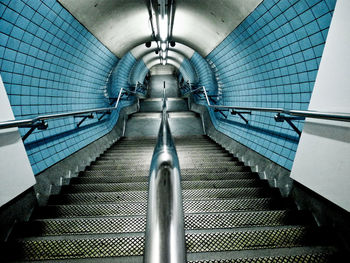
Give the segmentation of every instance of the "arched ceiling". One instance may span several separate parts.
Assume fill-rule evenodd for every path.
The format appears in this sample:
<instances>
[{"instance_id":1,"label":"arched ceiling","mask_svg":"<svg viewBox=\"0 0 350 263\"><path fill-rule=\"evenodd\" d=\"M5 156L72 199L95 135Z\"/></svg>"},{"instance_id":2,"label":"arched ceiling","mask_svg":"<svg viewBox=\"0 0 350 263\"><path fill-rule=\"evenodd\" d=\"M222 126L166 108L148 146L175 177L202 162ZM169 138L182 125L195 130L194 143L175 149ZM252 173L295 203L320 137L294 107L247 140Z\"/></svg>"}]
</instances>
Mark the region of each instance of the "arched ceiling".
<instances>
[{"instance_id":1,"label":"arched ceiling","mask_svg":"<svg viewBox=\"0 0 350 263\"><path fill-rule=\"evenodd\" d=\"M138 45L152 40L151 35L151 29L146 2L143 0L57 0L76 18L96 37L119 58ZM182 43L198 52L204 57L209 53L252 12L262 0L175 0L176 5L173 32L173 40Z\"/></svg>"},{"instance_id":2,"label":"arched ceiling","mask_svg":"<svg viewBox=\"0 0 350 263\"><path fill-rule=\"evenodd\" d=\"M157 47L156 42L154 41L151 42L151 46L152 47L148 48L143 44L139 45L135 47L131 50L132 55L137 59L139 59L143 57L147 54L153 52L155 55L154 51L156 51ZM194 53L194 50L191 48L187 46L177 42L175 47L169 47L168 49L169 51L173 51L183 55L185 57L189 59L191 58Z\"/></svg>"}]
</instances>

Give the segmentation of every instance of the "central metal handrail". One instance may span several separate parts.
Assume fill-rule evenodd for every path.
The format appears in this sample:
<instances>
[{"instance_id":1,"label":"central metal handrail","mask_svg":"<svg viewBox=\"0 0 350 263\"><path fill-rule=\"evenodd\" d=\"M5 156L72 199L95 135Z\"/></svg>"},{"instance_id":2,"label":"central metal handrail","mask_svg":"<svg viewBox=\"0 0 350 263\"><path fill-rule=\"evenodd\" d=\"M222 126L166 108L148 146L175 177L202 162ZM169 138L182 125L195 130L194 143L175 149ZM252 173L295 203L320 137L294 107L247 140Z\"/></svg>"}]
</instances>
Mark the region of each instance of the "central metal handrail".
<instances>
[{"instance_id":1,"label":"central metal handrail","mask_svg":"<svg viewBox=\"0 0 350 263\"><path fill-rule=\"evenodd\" d=\"M182 263L186 262L186 255L184 229L182 197L179 162L175 146L172 137L168 121L168 117L166 108L165 89L165 82L164 84L162 114L162 118L157 141L153 155L150 170L148 196L147 217L144 259L144 263L162 263L166 262L177 263Z\"/></svg>"}]
</instances>

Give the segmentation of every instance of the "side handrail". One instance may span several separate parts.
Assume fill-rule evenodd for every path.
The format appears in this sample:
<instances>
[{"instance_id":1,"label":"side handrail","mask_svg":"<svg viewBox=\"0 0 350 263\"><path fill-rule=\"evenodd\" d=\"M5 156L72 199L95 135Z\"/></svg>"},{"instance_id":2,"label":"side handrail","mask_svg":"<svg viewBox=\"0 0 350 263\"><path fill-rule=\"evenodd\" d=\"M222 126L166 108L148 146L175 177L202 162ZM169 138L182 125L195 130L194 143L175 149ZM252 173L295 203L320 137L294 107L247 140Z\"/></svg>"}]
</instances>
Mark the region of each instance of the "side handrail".
<instances>
[{"instance_id":1,"label":"side handrail","mask_svg":"<svg viewBox=\"0 0 350 263\"><path fill-rule=\"evenodd\" d=\"M182 263L186 262L186 254L183 215L182 195L180 177L180 171L179 162L175 146L172 137L168 121L168 117L166 109L165 88L165 82L164 84L162 114L162 118L157 141L154 151L150 168L147 213L147 219L145 240L144 263L161 263L165 262L178 263Z\"/></svg>"},{"instance_id":2,"label":"side handrail","mask_svg":"<svg viewBox=\"0 0 350 263\"><path fill-rule=\"evenodd\" d=\"M326 112L307 110L289 110L281 108L252 107L233 106L221 105L212 105L210 102L210 98L207 93L205 86L192 90L184 95L188 95L192 93L198 93L201 88L204 95L208 107L215 109L213 110L220 113L226 118L228 117L222 112L224 111L229 112L233 115L238 115L247 125L249 121L242 115L247 114L251 115L253 111L266 112L277 113L274 117L276 122L282 122L286 121L299 136L301 136L301 132L298 128L292 121L295 120L303 120L306 118L311 118L338 121L350 122L350 113L336 112Z\"/></svg>"},{"instance_id":3,"label":"side handrail","mask_svg":"<svg viewBox=\"0 0 350 263\"><path fill-rule=\"evenodd\" d=\"M0 129L3 129L15 127L28 127L36 124L43 121L51 119L55 119L60 118L74 116L80 116L85 114L94 113L99 113L112 111L117 109L123 92L123 88L121 89L120 89L116 103L114 107L98 108L86 110L70 112L53 114L47 115L38 116L34 118L31 119L15 120L0 122Z\"/></svg>"},{"instance_id":4,"label":"side handrail","mask_svg":"<svg viewBox=\"0 0 350 263\"><path fill-rule=\"evenodd\" d=\"M259 111L262 112L271 112L275 113L301 117L308 118L326 119L328 120L343 121L350 122L350 114L348 113L325 112L306 110L288 110L281 108L275 108L253 107L246 107L234 106L218 105L214 105L210 104L206 89L203 85L203 90L208 106L212 108L222 109L237 110Z\"/></svg>"}]
</instances>

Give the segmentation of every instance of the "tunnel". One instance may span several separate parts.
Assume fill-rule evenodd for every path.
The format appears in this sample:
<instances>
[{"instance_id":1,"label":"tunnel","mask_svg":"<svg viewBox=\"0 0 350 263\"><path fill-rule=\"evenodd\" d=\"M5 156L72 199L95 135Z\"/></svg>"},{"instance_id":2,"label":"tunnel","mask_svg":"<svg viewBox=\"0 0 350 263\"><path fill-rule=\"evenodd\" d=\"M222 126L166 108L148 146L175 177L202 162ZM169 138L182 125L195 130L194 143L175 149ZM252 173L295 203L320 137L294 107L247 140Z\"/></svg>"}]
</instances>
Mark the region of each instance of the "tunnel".
<instances>
[{"instance_id":1,"label":"tunnel","mask_svg":"<svg viewBox=\"0 0 350 263\"><path fill-rule=\"evenodd\" d=\"M349 255L350 247L350 99L349 0L25 0L0 0L0 249L4 262L188 262L196 263L291 262L338 262Z\"/></svg>"}]
</instances>

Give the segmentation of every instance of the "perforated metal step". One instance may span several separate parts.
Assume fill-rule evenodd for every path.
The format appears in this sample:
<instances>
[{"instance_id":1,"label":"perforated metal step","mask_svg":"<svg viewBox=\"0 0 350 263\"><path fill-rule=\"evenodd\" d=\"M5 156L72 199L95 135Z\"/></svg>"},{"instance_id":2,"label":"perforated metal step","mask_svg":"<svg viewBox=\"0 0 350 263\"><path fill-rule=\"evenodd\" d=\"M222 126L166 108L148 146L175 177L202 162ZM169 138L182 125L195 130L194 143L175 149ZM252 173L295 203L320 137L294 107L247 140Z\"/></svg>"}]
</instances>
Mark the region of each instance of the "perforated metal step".
<instances>
[{"instance_id":1,"label":"perforated metal step","mask_svg":"<svg viewBox=\"0 0 350 263\"><path fill-rule=\"evenodd\" d=\"M188 252L198 252L238 250L248 250L266 248L278 248L289 247L306 246L312 244L318 244L323 245L327 244L328 240L319 240L317 233L304 226L297 226L295 227L276 227L272 229L262 229L238 231L207 232L187 233L186 236L186 247Z\"/></svg>"},{"instance_id":2,"label":"perforated metal step","mask_svg":"<svg viewBox=\"0 0 350 263\"><path fill-rule=\"evenodd\" d=\"M88 235L95 234L118 233L145 232L146 219L145 216L133 216L131 217L93 218L52 219L35 220L35 221L27 224L23 224L17 231L16 235L19 237L24 236L46 236L69 235ZM184 220L185 230L214 229L226 229L248 227L294 225L305 221L305 215L302 213L297 213L286 210L278 210L274 211L238 212L229 213L193 214L185 214Z\"/></svg>"},{"instance_id":3,"label":"perforated metal step","mask_svg":"<svg viewBox=\"0 0 350 263\"><path fill-rule=\"evenodd\" d=\"M289 262L312 263L329 263L333 262L333 252L325 253L305 254L294 255L278 256L259 257L249 258L228 259L208 260L188 261L188 263L285 263Z\"/></svg>"},{"instance_id":4,"label":"perforated metal step","mask_svg":"<svg viewBox=\"0 0 350 263\"><path fill-rule=\"evenodd\" d=\"M197 167L195 167L197 172L196 173L200 172L203 173L208 173L208 169L210 170L211 168L221 170L223 171L228 170L232 172L237 171L251 171L249 167L243 166L238 166L231 162L227 163L211 163L201 164ZM149 170L149 165L144 164L130 167L130 165L128 164L118 164L116 165L94 165L90 167L88 167L88 171L108 171L112 170L116 171L123 170ZM184 167L185 168L181 168L181 174L185 171L183 170L189 169L194 167Z\"/></svg>"},{"instance_id":5,"label":"perforated metal step","mask_svg":"<svg viewBox=\"0 0 350 263\"><path fill-rule=\"evenodd\" d=\"M11 250L18 252L12 255L14 259L35 260L46 260L80 258L116 257L142 255L144 246L144 238L142 234L134 234L136 235L121 236L105 238L87 238L65 239L36 239L32 240L28 239L24 239L11 243ZM275 229L253 230L198 233L185 233L187 253L193 253L215 251L256 250L254 249L269 248L297 247L308 245L312 242L321 243L321 240L315 240L313 231L305 227L283 227Z\"/></svg>"},{"instance_id":6,"label":"perforated metal step","mask_svg":"<svg viewBox=\"0 0 350 263\"><path fill-rule=\"evenodd\" d=\"M111 216L143 215L146 213L146 202L122 202L115 204L100 204L78 205L52 205L44 208L37 214L38 218L65 218L80 217ZM274 200L271 198L251 198L247 199L235 199L188 201L184 201L183 204L185 213L201 213L205 212L209 213L216 212L245 211L254 210L252 211L271 210L277 210L282 208L286 205L283 202Z\"/></svg>"},{"instance_id":7,"label":"perforated metal step","mask_svg":"<svg viewBox=\"0 0 350 263\"><path fill-rule=\"evenodd\" d=\"M147 199L147 191L129 191L125 192L96 192L64 194L50 197L50 205L59 204L93 204L108 203L131 202L131 201L138 202L145 202ZM253 198L270 197L272 192L267 189L259 187L253 188L237 188L215 189L203 189L187 190L183 190L183 200L207 200L214 199Z\"/></svg>"},{"instance_id":8,"label":"perforated metal step","mask_svg":"<svg viewBox=\"0 0 350 263\"><path fill-rule=\"evenodd\" d=\"M133 174L133 175L128 176L128 174L122 173L118 173L118 171L111 171L103 173L96 171L88 171L90 172L85 172L81 174L81 176L71 179L72 183L78 182L79 183L102 183L125 182L138 182L147 181L149 173L145 171L137 176ZM229 173L216 173L200 174L202 173L194 174L190 174L188 173L185 175L182 174L181 177L182 181L195 181L193 180L202 181L218 180L245 179L258 179L258 175L256 173L244 172L233 172ZM141 177L147 177L145 178L139 178Z\"/></svg>"},{"instance_id":9,"label":"perforated metal step","mask_svg":"<svg viewBox=\"0 0 350 263\"><path fill-rule=\"evenodd\" d=\"M148 183L143 180L143 182L125 183L109 183L87 184L72 184L64 188L64 192L74 193L91 192L109 192L132 191L146 191L148 188ZM216 189L221 188L233 188L254 187L261 186L261 182L256 179L241 179L237 180L228 180L194 181L182 181L182 189L197 189L212 188Z\"/></svg>"}]
</instances>

